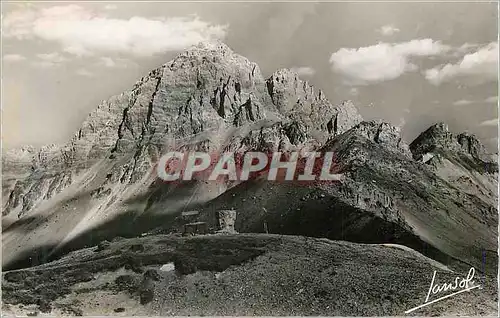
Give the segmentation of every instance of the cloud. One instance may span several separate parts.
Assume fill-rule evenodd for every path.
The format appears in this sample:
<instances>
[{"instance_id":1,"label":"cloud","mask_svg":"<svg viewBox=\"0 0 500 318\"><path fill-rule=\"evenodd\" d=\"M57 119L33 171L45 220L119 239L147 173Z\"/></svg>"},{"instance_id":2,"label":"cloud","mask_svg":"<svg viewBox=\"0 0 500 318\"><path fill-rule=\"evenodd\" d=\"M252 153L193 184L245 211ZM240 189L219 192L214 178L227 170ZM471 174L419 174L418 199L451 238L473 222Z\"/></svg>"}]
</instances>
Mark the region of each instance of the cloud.
<instances>
[{"instance_id":1,"label":"cloud","mask_svg":"<svg viewBox=\"0 0 500 318\"><path fill-rule=\"evenodd\" d=\"M405 117L400 117L399 122L397 126L398 127L401 129L406 125L406 121Z\"/></svg>"},{"instance_id":2,"label":"cloud","mask_svg":"<svg viewBox=\"0 0 500 318\"><path fill-rule=\"evenodd\" d=\"M109 4L103 7L105 8L103 9L108 10L116 10L117 8L117 6L112 4Z\"/></svg>"},{"instance_id":3,"label":"cloud","mask_svg":"<svg viewBox=\"0 0 500 318\"><path fill-rule=\"evenodd\" d=\"M123 68L127 67L130 63L133 63L131 61L126 59L120 58L101 57L100 56L98 65L110 68Z\"/></svg>"},{"instance_id":4,"label":"cloud","mask_svg":"<svg viewBox=\"0 0 500 318\"><path fill-rule=\"evenodd\" d=\"M419 39L406 42L398 43L379 43L368 47L352 48L341 48L330 56L330 62L334 71L345 76L350 84L356 84L360 85L396 79L406 72L416 71L417 66L409 61L411 57L420 56L429 56L440 55L450 50L452 48L431 39Z\"/></svg>"},{"instance_id":5,"label":"cloud","mask_svg":"<svg viewBox=\"0 0 500 318\"><path fill-rule=\"evenodd\" d=\"M87 70L83 68L79 68L81 69L78 69L75 73L80 76L89 77L94 77L94 74Z\"/></svg>"},{"instance_id":6,"label":"cloud","mask_svg":"<svg viewBox=\"0 0 500 318\"><path fill-rule=\"evenodd\" d=\"M19 62L27 59L23 56L18 54L6 54L4 55L3 56L3 61L6 62L12 63Z\"/></svg>"},{"instance_id":7,"label":"cloud","mask_svg":"<svg viewBox=\"0 0 500 318\"><path fill-rule=\"evenodd\" d=\"M4 38L15 38L21 40L39 39L58 43L65 52L76 55L90 55L100 52L114 52L127 53L139 56L147 56L168 51L182 50L201 41L224 38L226 34L227 26L221 25L215 25L204 21L195 15L187 17L173 17L157 19L151 19L137 16L126 19L111 18L101 14L97 14L80 6L73 5L55 6L36 10L29 7L6 14L2 21L3 33Z\"/></svg>"},{"instance_id":8,"label":"cloud","mask_svg":"<svg viewBox=\"0 0 500 318\"><path fill-rule=\"evenodd\" d=\"M70 60L57 52L52 52L54 53L46 53L36 54L37 57L42 60L45 61L53 63L60 63Z\"/></svg>"},{"instance_id":9,"label":"cloud","mask_svg":"<svg viewBox=\"0 0 500 318\"><path fill-rule=\"evenodd\" d=\"M350 88L349 93L351 96L357 96L359 93L359 89L355 87L351 87L353 88Z\"/></svg>"},{"instance_id":10,"label":"cloud","mask_svg":"<svg viewBox=\"0 0 500 318\"><path fill-rule=\"evenodd\" d=\"M496 81L498 76L498 57L499 51L498 46L498 42L493 42L485 46L481 47L475 52L467 54L458 62L454 64L450 63L426 70L425 75L426 79L433 85L440 85L441 83L448 82L454 79L467 77L466 78L480 79L480 82Z\"/></svg>"},{"instance_id":11,"label":"cloud","mask_svg":"<svg viewBox=\"0 0 500 318\"><path fill-rule=\"evenodd\" d=\"M116 65L115 61L111 58L107 57L101 57L100 60L102 65L106 66L107 67L115 67Z\"/></svg>"},{"instance_id":12,"label":"cloud","mask_svg":"<svg viewBox=\"0 0 500 318\"><path fill-rule=\"evenodd\" d=\"M486 103L498 103L498 96L492 96L487 98L483 101Z\"/></svg>"},{"instance_id":13,"label":"cloud","mask_svg":"<svg viewBox=\"0 0 500 318\"><path fill-rule=\"evenodd\" d=\"M46 69L48 68L57 67L59 66L59 64L47 61L34 61L30 63L32 64L31 65L35 66L34 67Z\"/></svg>"},{"instance_id":14,"label":"cloud","mask_svg":"<svg viewBox=\"0 0 500 318\"><path fill-rule=\"evenodd\" d=\"M477 49L480 45L479 44L469 43L464 43L464 44L457 48L454 55L457 56L459 56L463 54L472 52Z\"/></svg>"},{"instance_id":15,"label":"cloud","mask_svg":"<svg viewBox=\"0 0 500 318\"><path fill-rule=\"evenodd\" d=\"M387 25L383 26L379 29L376 31L385 36L390 36L398 32L400 32L400 29L397 28L393 25Z\"/></svg>"},{"instance_id":16,"label":"cloud","mask_svg":"<svg viewBox=\"0 0 500 318\"><path fill-rule=\"evenodd\" d=\"M45 53L35 54L38 59L38 60L32 62L31 64L36 67L41 68L47 68L56 67L60 65L60 64L69 60L69 59L63 56L57 52L52 52L54 53Z\"/></svg>"},{"instance_id":17,"label":"cloud","mask_svg":"<svg viewBox=\"0 0 500 318\"><path fill-rule=\"evenodd\" d=\"M480 126L497 126L498 124L498 118L496 118L494 119L489 120L485 121L484 120L481 124L480 122Z\"/></svg>"},{"instance_id":18,"label":"cloud","mask_svg":"<svg viewBox=\"0 0 500 318\"><path fill-rule=\"evenodd\" d=\"M313 76L316 72L313 68L309 67L292 67L291 70L295 72L300 76L308 77Z\"/></svg>"},{"instance_id":19,"label":"cloud","mask_svg":"<svg viewBox=\"0 0 500 318\"><path fill-rule=\"evenodd\" d=\"M453 105L457 106L464 105L468 105L474 103L474 101L466 100L459 100L454 102L453 101Z\"/></svg>"},{"instance_id":20,"label":"cloud","mask_svg":"<svg viewBox=\"0 0 500 318\"><path fill-rule=\"evenodd\" d=\"M453 106L454 105L458 106L463 105L477 104L484 103L497 103L498 101L498 96L492 96L482 100L475 100L477 101L469 100L460 100L453 102Z\"/></svg>"}]
</instances>

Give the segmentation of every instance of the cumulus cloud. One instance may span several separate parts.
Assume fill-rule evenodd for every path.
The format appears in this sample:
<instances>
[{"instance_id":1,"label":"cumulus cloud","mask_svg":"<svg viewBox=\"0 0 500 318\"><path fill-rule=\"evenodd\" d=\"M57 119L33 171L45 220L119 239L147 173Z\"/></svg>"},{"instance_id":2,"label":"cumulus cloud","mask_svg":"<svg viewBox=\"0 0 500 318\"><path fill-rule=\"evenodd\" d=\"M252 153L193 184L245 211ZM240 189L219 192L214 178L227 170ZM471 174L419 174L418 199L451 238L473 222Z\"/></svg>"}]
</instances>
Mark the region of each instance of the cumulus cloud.
<instances>
[{"instance_id":1,"label":"cumulus cloud","mask_svg":"<svg viewBox=\"0 0 500 318\"><path fill-rule=\"evenodd\" d=\"M398 43L379 43L368 47L352 48L342 48L330 56L330 62L334 71L344 75L349 83L359 85L396 79L406 72L414 71L418 68L415 64L411 63L410 58L418 56L431 56L440 55L450 50L450 47L432 39L419 39L406 42Z\"/></svg>"},{"instance_id":2,"label":"cumulus cloud","mask_svg":"<svg viewBox=\"0 0 500 318\"><path fill-rule=\"evenodd\" d=\"M385 36L390 36L400 31L401 30L397 28L393 25L385 25L386 26L382 26L380 29L376 30L381 34Z\"/></svg>"},{"instance_id":3,"label":"cumulus cloud","mask_svg":"<svg viewBox=\"0 0 500 318\"><path fill-rule=\"evenodd\" d=\"M291 70L295 72L300 76L302 76L309 77L314 75L316 71L313 68L309 67L292 67Z\"/></svg>"},{"instance_id":4,"label":"cumulus cloud","mask_svg":"<svg viewBox=\"0 0 500 318\"><path fill-rule=\"evenodd\" d=\"M426 70L425 75L426 79L432 84L436 85L456 79L466 77L480 80L480 82L496 81L498 76L498 54L499 56L498 42L493 42L485 46L481 47L474 52L465 55L461 60L454 64L450 63Z\"/></svg>"},{"instance_id":5,"label":"cumulus cloud","mask_svg":"<svg viewBox=\"0 0 500 318\"><path fill-rule=\"evenodd\" d=\"M89 77L93 77L94 75L94 74L87 70L83 68L79 68L81 69L78 69L75 73L80 76Z\"/></svg>"},{"instance_id":6,"label":"cumulus cloud","mask_svg":"<svg viewBox=\"0 0 500 318\"><path fill-rule=\"evenodd\" d=\"M496 118L494 119L489 120L485 121L484 120L481 124L480 122L480 126L497 126L498 124L498 118Z\"/></svg>"},{"instance_id":7,"label":"cumulus cloud","mask_svg":"<svg viewBox=\"0 0 500 318\"><path fill-rule=\"evenodd\" d=\"M214 39L222 39L226 34L227 26L211 24L194 15L187 17L176 17L157 19L151 19L137 16L126 19L111 18L104 15L95 13L78 5L68 5L64 6L54 6L36 10L30 7L7 13L3 18L2 25L4 38L16 38L20 40L39 39L54 42L60 44L64 51L76 55L91 55L97 52L124 52L139 56L147 56L168 51L181 50L198 42Z\"/></svg>"},{"instance_id":8,"label":"cumulus cloud","mask_svg":"<svg viewBox=\"0 0 500 318\"><path fill-rule=\"evenodd\" d=\"M19 62L27 59L23 56L18 54L5 54L2 59L3 59L4 62L8 62L10 63Z\"/></svg>"}]
</instances>

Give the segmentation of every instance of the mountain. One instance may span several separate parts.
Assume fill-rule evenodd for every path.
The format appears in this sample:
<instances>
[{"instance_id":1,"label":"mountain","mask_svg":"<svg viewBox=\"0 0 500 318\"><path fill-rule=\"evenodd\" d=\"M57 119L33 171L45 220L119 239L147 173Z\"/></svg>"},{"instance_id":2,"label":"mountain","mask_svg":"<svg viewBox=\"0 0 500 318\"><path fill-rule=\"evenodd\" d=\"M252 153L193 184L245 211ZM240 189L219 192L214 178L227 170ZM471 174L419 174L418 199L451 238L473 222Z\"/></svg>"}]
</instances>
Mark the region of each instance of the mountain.
<instances>
[{"instance_id":1,"label":"mountain","mask_svg":"<svg viewBox=\"0 0 500 318\"><path fill-rule=\"evenodd\" d=\"M3 182L4 210L4 265L11 261L12 255L28 252L40 245L65 242L95 225L115 218L133 208L134 217L145 212L162 214L167 217L182 209L193 190L175 189L154 206L131 198L155 195L154 184L156 177L151 168L162 154L174 144L176 148L207 150L252 148L258 142L265 148L273 149L286 145L298 145L321 142L330 134L328 122L336 121L335 133L341 133L362 120L351 102L344 102L337 106L330 104L321 91L315 92L313 87L299 79L296 74L286 70L278 71L265 81L256 64L233 52L222 42L200 44L179 55L172 61L154 70L135 84L132 90L103 102L88 117L68 144L60 146L51 145L38 150L27 148L6 153L3 159L4 178ZM192 203L204 202L219 195L225 188L195 183L186 187L199 189ZM16 231L9 230L8 225L17 220ZM30 236L23 235L23 228L30 232Z\"/></svg>"},{"instance_id":2,"label":"mountain","mask_svg":"<svg viewBox=\"0 0 500 318\"><path fill-rule=\"evenodd\" d=\"M470 195L479 197L482 200L494 206L497 206L497 182L498 172L497 155L488 154L481 142L473 135L466 133L462 133L457 135L448 131L448 127L442 122L432 126L418 137L410 146L415 159L425 163L439 176L452 184L460 190Z\"/></svg>"},{"instance_id":3,"label":"mountain","mask_svg":"<svg viewBox=\"0 0 500 318\"><path fill-rule=\"evenodd\" d=\"M120 271L120 261L109 268L98 265L109 257L90 247L125 236L133 257L143 258L144 249L133 250L137 242L160 239L184 241L174 236L183 229L179 219L182 211L199 210L199 219L214 228L216 211L233 207L237 212L236 231L247 234L234 237L234 252L215 249L215 253L243 253L247 248L236 238L265 245L258 251L270 258L276 253L281 258L294 248L269 249L264 225L271 234L291 235L284 244L298 244L294 235L345 241L342 250L364 250L364 244L397 244L411 249L418 258L414 266L432 271L435 266L465 273L472 266L485 277L497 277L497 190L498 166L495 158L488 154L475 136L465 133L454 135L442 123L432 126L409 145L403 141L398 128L382 121L364 121L351 101L331 104L321 90L316 90L291 70L281 69L265 79L256 64L237 54L220 41L194 46L142 78L131 90L102 102L87 118L66 145L47 145L39 149L26 147L5 152L2 158L3 236L4 295L10 305L34 303L46 309L51 307L76 284L97 279L77 271L65 271L85 262L97 271ZM194 180L180 184L159 182L155 166L161 154L173 150L219 152L319 150L335 152L339 171L346 177L342 182L305 184L268 182L258 179L241 182L212 182ZM53 268L70 283L61 294L42 295L37 299L13 292L23 277L42 272L41 279L51 280ZM362 311L334 306L319 312L326 314L389 314L414 303L404 296L400 306ZM386 257L396 264L409 255L399 248L386 254L385 249L365 247L379 263ZM215 311L204 305L191 314L247 314L241 299L241 307L228 307L227 311ZM286 311L282 305L266 303L280 314L313 314L310 310ZM157 256L146 262L151 270L174 259ZM198 244L218 244L226 239L200 235ZM187 303L182 303L170 312L187 314ZM319 250L330 250L317 239L310 239ZM489 309L493 300L489 296L479 301ZM311 300L302 298L291 302L292 307ZM300 268L289 268L290 275L301 275ZM366 262L357 253L353 261L360 265ZM193 251L177 247L190 258ZM353 277L356 285L368 276ZM113 242L113 249L121 250L121 243ZM391 272L398 266L384 263ZM373 292L356 300L371 299ZM24 290L37 293L32 284ZM164 314L148 307L149 313ZM48 283L35 280L40 287ZM333 255L345 253L333 249ZM180 273L184 278L194 273ZM258 265L251 270L263 271ZM306 256L291 253L300 259Z\"/></svg>"}]
</instances>

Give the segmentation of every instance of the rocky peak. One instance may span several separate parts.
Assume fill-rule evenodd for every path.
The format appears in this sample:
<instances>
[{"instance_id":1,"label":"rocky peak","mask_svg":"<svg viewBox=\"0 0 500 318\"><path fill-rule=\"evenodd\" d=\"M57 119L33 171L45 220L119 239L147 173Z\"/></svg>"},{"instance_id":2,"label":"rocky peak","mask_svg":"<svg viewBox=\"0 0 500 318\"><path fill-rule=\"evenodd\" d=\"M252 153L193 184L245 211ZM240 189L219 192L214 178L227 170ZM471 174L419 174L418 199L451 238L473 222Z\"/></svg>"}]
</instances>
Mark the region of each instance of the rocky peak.
<instances>
[{"instance_id":1,"label":"rocky peak","mask_svg":"<svg viewBox=\"0 0 500 318\"><path fill-rule=\"evenodd\" d=\"M417 137L410 145L410 149L415 159L419 159L423 154L430 152L437 147L448 147L453 141L453 134L449 132L448 126L444 123L440 122L442 123L437 123L431 126Z\"/></svg>"},{"instance_id":2,"label":"rocky peak","mask_svg":"<svg viewBox=\"0 0 500 318\"><path fill-rule=\"evenodd\" d=\"M229 46L219 40L212 40L210 41L204 41L190 47L176 56L173 61L180 60L188 60L197 61L202 63L207 62L223 63L226 61L232 63L244 64L251 65L256 65L243 56L234 52Z\"/></svg>"},{"instance_id":3,"label":"rocky peak","mask_svg":"<svg viewBox=\"0 0 500 318\"><path fill-rule=\"evenodd\" d=\"M77 140L84 140L85 144L97 142L99 145L93 148L100 152L105 148L111 148L113 152L126 152L132 148L142 147L147 144L152 145L162 145L166 136L170 138L182 138L198 134L211 129L218 129L223 126L243 125L266 117L266 105L272 105L267 94L264 79L257 64L234 52L226 45L219 41L211 41L198 44L177 55L173 60L154 70L135 84L132 90L101 104L89 117L75 136ZM101 131L96 136L96 131Z\"/></svg>"},{"instance_id":4,"label":"rocky peak","mask_svg":"<svg viewBox=\"0 0 500 318\"><path fill-rule=\"evenodd\" d=\"M373 120L371 121L366 121L362 122L347 132L347 134L361 136L375 143L380 145L389 150L401 153L407 157L411 158L411 153L407 144L402 140L400 128L379 120Z\"/></svg>"},{"instance_id":5,"label":"rocky peak","mask_svg":"<svg viewBox=\"0 0 500 318\"><path fill-rule=\"evenodd\" d=\"M217 81L221 78L215 73L223 73L219 75L233 75L234 79L239 79L242 81L250 81L253 77L259 82L263 82L263 77L257 64L250 61L245 57L236 53L225 44L219 41L204 41L189 48L175 57L173 60L164 65L166 69L177 73L189 73L189 69L194 69L195 72L202 71L211 71L210 75L214 77Z\"/></svg>"},{"instance_id":6,"label":"rocky peak","mask_svg":"<svg viewBox=\"0 0 500 318\"><path fill-rule=\"evenodd\" d=\"M419 135L410 145L410 149L415 159L420 160L427 154L437 151L448 151L465 154L482 161L488 162L492 161L490 157L487 153L483 145L475 135L465 132L457 135L449 131L448 126L443 123L437 123L428 128L428 129Z\"/></svg>"},{"instance_id":7,"label":"rocky peak","mask_svg":"<svg viewBox=\"0 0 500 318\"><path fill-rule=\"evenodd\" d=\"M462 148L465 152L469 153L472 157L480 159L484 161L489 161L486 150L484 146L475 135L465 132L458 135L456 139L458 143Z\"/></svg>"},{"instance_id":8,"label":"rocky peak","mask_svg":"<svg viewBox=\"0 0 500 318\"><path fill-rule=\"evenodd\" d=\"M233 51L228 45L221 41L217 39L212 39L214 40L202 41L192 46L185 51L186 52L199 51L209 51L228 52L233 53Z\"/></svg>"},{"instance_id":9,"label":"rocky peak","mask_svg":"<svg viewBox=\"0 0 500 318\"><path fill-rule=\"evenodd\" d=\"M279 69L272 74L267 80L266 82L269 94L274 104L281 113L288 114L300 110L306 112L310 111L313 103L329 103L324 94L320 89L316 94L314 88L314 87L307 82L300 79L297 73L289 69Z\"/></svg>"},{"instance_id":10,"label":"rocky peak","mask_svg":"<svg viewBox=\"0 0 500 318\"><path fill-rule=\"evenodd\" d=\"M324 141L332 135L340 134L346 131L363 120L351 101L344 101L340 104L335 106L331 104L324 93L320 90L315 91L314 87L307 82L300 79L297 73L288 69L279 69L270 76L266 81L268 93L274 105L279 113L292 120L304 123L310 134L320 141Z\"/></svg>"}]
</instances>

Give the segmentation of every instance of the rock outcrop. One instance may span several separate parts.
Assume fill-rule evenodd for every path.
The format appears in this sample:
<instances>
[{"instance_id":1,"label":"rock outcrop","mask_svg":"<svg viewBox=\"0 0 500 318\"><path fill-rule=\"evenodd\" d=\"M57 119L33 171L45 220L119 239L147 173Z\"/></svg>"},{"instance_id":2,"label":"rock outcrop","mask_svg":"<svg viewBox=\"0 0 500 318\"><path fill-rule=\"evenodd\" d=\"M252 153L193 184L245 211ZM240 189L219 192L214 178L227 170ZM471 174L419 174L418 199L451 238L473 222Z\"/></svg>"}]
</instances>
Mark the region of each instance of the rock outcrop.
<instances>
[{"instance_id":1,"label":"rock outcrop","mask_svg":"<svg viewBox=\"0 0 500 318\"><path fill-rule=\"evenodd\" d=\"M485 148L476 136L467 132L456 134L450 132L448 126L444 123L438 123L430 127L418 136L410 145L411 152L416 160L422 160L426 154L444 152L454 152L459 154L468 156L475 160L481 161L485 163L490 163L496 161L496 156L492 154L488 154ZM496 169L492 167L494 171Z\"/></svg>"},{"instance_id":2,"label":"rock outcrop","mask_svg":"<svg viewBox=\"0 0 500 318\"><path fill-rule=\"evenodd\" d=\"M476 196L487 202L493 206L497 206L498 154L489 154L476 136L468 133L455 134L450 132L444 123L439 123L430 127L413 141L410 146L414 158L433 170L437 175L451 183L463 192Z\"/></svg>"},{"instance_id":3,"label":"rock outcrop","mask_svg":"<svg viewBox=\"0 0 500 318\"><path fill-rule=\"evenodd\" d=\"M400 128L379 120L373 121L365 121L353 127L346 135L353 135L362 136L377 144L378 144L388 150L400 153L409 158L411 158L411 153L408 145L402 140Z\"/></svg>"},{"instance_id":4,"label":"rock outcrop","mask_svg":"<svg viewBox=\"0 0 500 318\"><path fill-rule=\"evenodd\" d=\"M307 81L303 81L299 78L298 74L288 69L280 69L271 75L267 82L267 87L273 103L277 108L280 113L296 121L303 122L313 136L322 143L327 136L341 134L363 120L351 101L343 101L339 106L334 106L329 102L324 93L319 89L316 93L314 88Z\"/></svg>"}]
</instances>

